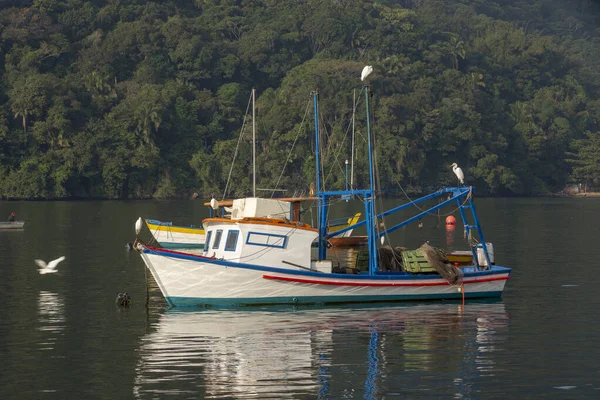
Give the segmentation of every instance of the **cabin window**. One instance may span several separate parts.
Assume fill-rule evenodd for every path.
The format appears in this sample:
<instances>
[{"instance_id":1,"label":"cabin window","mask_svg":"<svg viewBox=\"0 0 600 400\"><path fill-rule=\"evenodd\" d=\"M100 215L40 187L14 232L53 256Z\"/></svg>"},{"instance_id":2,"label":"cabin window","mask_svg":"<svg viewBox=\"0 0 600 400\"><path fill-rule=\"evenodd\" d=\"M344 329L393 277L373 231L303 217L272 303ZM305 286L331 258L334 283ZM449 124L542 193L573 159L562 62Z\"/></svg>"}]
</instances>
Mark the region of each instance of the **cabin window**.
<instances>
[{"instance_id":1,"label":"cabin window","mask_svg":"<svg viewBox=\"0 0 600 400\"><path fill-rule=\"evenodd\" d=\"M215 239L212 248L214 249L218 249L220 244L220 242L222 235L223 230L217 230L215 235Z\"/></svg>"},{"instance_id":2,"label":"cabin window","mask_svg":"<svg viewBox=\"0 0 600 400\"><path fill-rule=\"evenodd\" d=\"M283 235L272 234L268 234L255 232L249 232L246 243L253 245L278 248L285 248L287 243L287 236Z\"/></svg>"},{"instance_id":3,"label":"cabin window","mask_svg":"<svg viewBox=\"0 0 600 400\"><path fill-rule=\"evenodd\" d=\"M210 247L210 243L212 234L212 231L208 231L206 235L204 246L204 247L203 251L206 252L208 251Z\"/></svg>"},{"instance_id":4,"label":"cabin window","mask_svg":"<svg viewBox=\"0 0 600 400\"><path fill-rule=\"evenodd\" d=\"M227 238L225 246L225 251L235 251L239 234L239 230L232 230L228 232Z\"/></svg>"}]
</instances>

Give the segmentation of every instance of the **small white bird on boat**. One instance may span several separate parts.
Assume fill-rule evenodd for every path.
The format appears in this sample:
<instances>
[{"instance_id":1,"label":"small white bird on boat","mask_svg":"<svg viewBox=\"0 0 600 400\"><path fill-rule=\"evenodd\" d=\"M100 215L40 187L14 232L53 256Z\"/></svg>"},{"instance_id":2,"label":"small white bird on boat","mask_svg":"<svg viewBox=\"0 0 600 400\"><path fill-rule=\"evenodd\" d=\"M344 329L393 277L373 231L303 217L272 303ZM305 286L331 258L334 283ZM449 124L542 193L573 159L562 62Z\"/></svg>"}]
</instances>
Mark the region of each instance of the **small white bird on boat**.
<instances>
[{"instance_id":1,"label":"small white bird on boat","mask_svg":"<svg viewBox=\"0 0 600 400\"><path fill-rule=\"evenodd\" d=\"M142 219L143 218L139 217L135 224L135 229L136 235L140 235L139 234L142 228Z\"/></svg>"},{"instance_id":2,"label":"small white bird on boat","mask_svg":"<svg viewBox=\"0 0 600 400\"><path fill-rule=\"evenodd\" d=\"M61 262L66 258L63 256L51 261L47 264L43 260L37 259L36 258L35 262L40 268L38 273L43 274L53 273L57 272L57 264Z\"/></svg>"},{"instance_id":3,"label":"small white bird on boat","mask_svg":"<svg viewBox=\"0 0 600 400\"><path fill-rule=\"evenodd\" d=\"M454 173L457 177L460 183L460 184L464 184L464 174L461 168L459 167L458 167L457 163L453 163L451 166Z\"/></svg>"},{"instance_id":4,"label":"small white bird on boat","mask_svg":"<svg viewBox=\"0 0 600 400\"><path fill-rule=\"evenodd\" d=\"M362 71L361 76L361 81L364 81L373 71L373 67L371 66L365 66Z\"/></svg>"}]
</instances>

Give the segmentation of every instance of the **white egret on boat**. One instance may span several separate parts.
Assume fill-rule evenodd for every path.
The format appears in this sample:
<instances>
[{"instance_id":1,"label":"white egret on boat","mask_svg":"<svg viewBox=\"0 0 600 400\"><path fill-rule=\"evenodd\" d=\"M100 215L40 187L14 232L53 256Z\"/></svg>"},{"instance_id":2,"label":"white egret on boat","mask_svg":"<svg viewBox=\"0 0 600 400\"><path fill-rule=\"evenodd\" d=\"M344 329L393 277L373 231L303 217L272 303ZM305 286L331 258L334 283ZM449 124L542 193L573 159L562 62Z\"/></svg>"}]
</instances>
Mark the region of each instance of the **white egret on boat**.
<instances>
[{"instance_id":1,"label":"white egret on boat","mask_svg":"<svg viewBox=\"0 0 600 400\"><path fill-rule=\"evenodd\" d=\"M460 184L464 184L464 174L461 168L459 167L458 167L457 163L453 163L451 166L454 173L457 177L460 183Z\"/></svg>"},{"instance_id":2,"label":"white egret on boat","mask_svg":"<svg viewBox=\"0 0 600 400\"><path fill-rule=\"evenodd\" d=\"M135 229L136 235L140 235L139 234L142 228L142 219L143 218L139 217L135 224Z\"/></svg>"},{"instance_id":3,"label":"white egret on boat","mask_svg":"<svg viewBox=\"0 0 600 400\"><path fill-rule=\"evenodd\" d=\"M362 71L361 76L361 81L363 81L372 73L373 69L373 67L371 66L365 66Z\"/></svg>"},{"instance_id":4,"label":"white egret on boat","mask_svg":"<svg viewBox=\"0 0 600 400\"><path fill-rule=\"evenodd\" d=\"M219 204L217 200L214 198L213 197L210 201L210 205L212 209L217 210L219 208Z\"/></svg>"},{"instance_id":5,"label":"white egret on boat","mask_svg":"<svg viewBox=\"0 0 600 400\"><path fill-rule=\"evenodd\" d=\"M65 258L66 257L63 256L59 257L59 258L49 262L47 265L43 260L37 259L36 258L35 263L40 267L39 272L41 274L53 273L58 272L56 268L58 264L59 263L65 259Z\"/></svg>"}]
</instances>

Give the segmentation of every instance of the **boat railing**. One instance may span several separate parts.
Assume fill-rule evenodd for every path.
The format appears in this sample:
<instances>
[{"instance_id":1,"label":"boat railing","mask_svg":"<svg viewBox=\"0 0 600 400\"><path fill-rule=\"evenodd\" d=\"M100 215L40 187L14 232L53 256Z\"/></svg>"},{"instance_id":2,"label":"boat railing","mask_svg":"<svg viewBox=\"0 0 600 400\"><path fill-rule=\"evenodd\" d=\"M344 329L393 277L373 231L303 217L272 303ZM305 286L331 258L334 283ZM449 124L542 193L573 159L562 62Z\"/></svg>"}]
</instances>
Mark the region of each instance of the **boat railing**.
<instances>
[{"instance_id":1,"label":"boat railing","mask_svg":"<svg viewBox=\"0 0 600 400\"><path fill-rule=\"evenodd\" d=\"M162 226L171 226L173 225L172 222L165 222L157 220L151 219L146 219L146 222L150 224Z\"/></svg>"}]
</instances>

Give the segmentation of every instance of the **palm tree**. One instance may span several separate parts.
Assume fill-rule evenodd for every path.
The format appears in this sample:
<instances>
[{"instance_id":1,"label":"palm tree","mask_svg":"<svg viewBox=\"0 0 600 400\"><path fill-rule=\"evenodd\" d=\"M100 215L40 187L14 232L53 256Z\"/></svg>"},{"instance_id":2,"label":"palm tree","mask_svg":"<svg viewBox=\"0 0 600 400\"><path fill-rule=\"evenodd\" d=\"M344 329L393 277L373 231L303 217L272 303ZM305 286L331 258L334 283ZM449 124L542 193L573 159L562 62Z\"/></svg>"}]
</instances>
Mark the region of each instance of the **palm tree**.
<instances>
[{"instance_id":1,"label":"palm tree","mask_svg":"<svg viewBox=\"0 0 600 400\"><path fill-rule=\"evenodd\" d=\"M148 102L144 102L134 110L134 119L136 122L136 131L142 134L143 141L147 143L150 141L150 136L153 124L155 132L158 130L162 121L161 116L161 108L156 104Z\"/></svg>"},{"instance_id":2,"label":"palm tree","mask_svg":"<svg viewBox=\"0 0 600 400\"><path fill-rule=\"evenodd\" d=\"M24 130L25 134L26 133L27 125L27 118L29 114L29 112L26 107L20 108L22 107L15 107L13 104L13 112L15 112L14 117L16 119L20 116L22 119L22 126Z\"/></svg>"},{"instance_id":3,"label":"palm tree","mask_svg":"<svg viewBox=\"0 0 600 400\"><path fill-rule=\"evenodd\" d=\"M46 102L43 79L43 75L31 75L17 81L9 92L9 100L15 119L20 117L22 120L22 127L26 133L28 118L32 116L40 115Z\"/></svg>"},{"instance_id":4,"label":"palm tree","mask_svg":"<svg viewBox=\"0 0 600 400\"><path fill-rule=\"evenodd\" d=\"M475 92L478 87L482 87L485 88L486 86L484 82L482 81L483 77L483 74L477 73L472 72L470 75L467 75L466 80L468 86L471 91L471 92Z\"/></svg>"},{"instance_id":5,"label":"palm tree","mask_svg":"<svg viewBox=\"0 0 600 400\"><path fill-rule=\"evenodd\" d=\"M448 48L453 60L453 68L457 70L459 66L458 61L459 56L463 61L466 57L466 51L464 42L457 37L458 36L453 36L450 40Z\"/></svg>"}]
</instances>

